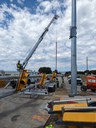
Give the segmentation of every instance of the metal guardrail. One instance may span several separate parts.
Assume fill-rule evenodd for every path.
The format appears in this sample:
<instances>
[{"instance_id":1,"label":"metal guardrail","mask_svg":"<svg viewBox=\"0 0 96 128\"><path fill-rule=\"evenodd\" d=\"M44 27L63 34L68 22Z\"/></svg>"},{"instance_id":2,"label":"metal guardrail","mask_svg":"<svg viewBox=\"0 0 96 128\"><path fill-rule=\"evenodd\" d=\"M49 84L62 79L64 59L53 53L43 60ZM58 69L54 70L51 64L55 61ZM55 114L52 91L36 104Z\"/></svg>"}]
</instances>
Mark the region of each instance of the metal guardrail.
<instances>
[{"instance_id":1,"label":"metal guardrail","mask_svg":"<svg viewBox=\"0 0 96 128\"><path fill-rule=\"evenodd\" d=\"M19 74L18 76L0 76L0 80L3 80L10 79L8 80L13 79L18 79L19 78ZM27 78L31 78L42 77L42 74L37 74L39 75L31 75ZM61 74L57 74L57 77L62 77L62 75ZM51 74L47 74L48 77L51 77L53 75Z\"/></svg>"}]
</instances>

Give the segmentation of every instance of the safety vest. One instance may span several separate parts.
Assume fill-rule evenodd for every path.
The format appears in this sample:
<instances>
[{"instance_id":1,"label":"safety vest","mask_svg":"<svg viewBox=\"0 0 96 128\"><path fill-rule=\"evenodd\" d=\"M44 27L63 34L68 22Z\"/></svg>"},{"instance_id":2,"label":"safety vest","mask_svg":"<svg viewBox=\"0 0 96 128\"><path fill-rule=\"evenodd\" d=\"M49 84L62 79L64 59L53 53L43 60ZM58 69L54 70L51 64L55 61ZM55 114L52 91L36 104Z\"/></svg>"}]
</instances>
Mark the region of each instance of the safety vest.
<instances>
[{"instance_id":1,"label":"safety vest","mask_svg":"<svg viewBox=\"0 0 96 128\"><path fill-rule=\"evenodd\" d=\"M17 67L18 68L22 67L21 66L18 62Z\"/></svg>"}]
</instances>

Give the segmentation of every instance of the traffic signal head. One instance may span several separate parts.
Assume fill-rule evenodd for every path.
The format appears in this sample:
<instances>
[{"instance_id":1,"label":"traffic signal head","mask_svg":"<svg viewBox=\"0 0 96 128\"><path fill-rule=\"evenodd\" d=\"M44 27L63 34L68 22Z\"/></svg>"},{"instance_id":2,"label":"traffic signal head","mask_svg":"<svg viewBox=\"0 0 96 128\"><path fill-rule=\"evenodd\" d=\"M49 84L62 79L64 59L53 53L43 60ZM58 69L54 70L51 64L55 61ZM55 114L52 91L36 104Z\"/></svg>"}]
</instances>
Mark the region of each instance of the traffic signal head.
<instances>
[{"instance_id":1,"label":"traffic signal head","mask_svg":"<svg viewBox=\"0 0 96 128\"><path fill-rule=\"evenodd\" d=\"M53 81L56 76L57 75L55 71L52 73L51 81Z\"/></svg>"},{"instance_id":2,"label":"traffic signal head","mask_svg":"<svg viewBox=\"0 0 96 128\"><path fill-rule=\"evenodd\" d=\"M45 83L46 78L46 74L42 74L42 77L39 83L40 85L44 85Z\"/></svg>"},{"instance_id":3,"label":"traffic signal head","mask_svg":"<svg viewBox=\"0 0 96 128\"><path fill-rule=\"evenodd\" d=\"M19 91L20 91L24 88L26 88L27 83L28 79L29 78L27 78L29 74L28 74L27 70L24 69L20 74L19 80L18 81L16 90Z\"/></svg>"}]
</instances>

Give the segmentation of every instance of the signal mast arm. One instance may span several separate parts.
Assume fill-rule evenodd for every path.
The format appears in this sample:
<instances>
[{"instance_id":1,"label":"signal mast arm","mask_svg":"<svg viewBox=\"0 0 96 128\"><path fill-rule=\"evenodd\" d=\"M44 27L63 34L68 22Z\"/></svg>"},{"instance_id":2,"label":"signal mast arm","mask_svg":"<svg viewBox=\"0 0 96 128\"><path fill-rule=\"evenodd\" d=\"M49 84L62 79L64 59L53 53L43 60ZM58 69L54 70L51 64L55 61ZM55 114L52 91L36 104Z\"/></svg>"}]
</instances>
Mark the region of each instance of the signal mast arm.
<instances>
[{"instance_id":1,"label":"signal mast arm","mask_svg":"<svg viewBox=\"0 0 96 128\"><path fill-rule=\"evenodd\" d=\"M24 70L26 66L27 65L29 60L32 56L40 43L43 39L46 34L47 33L50 26L54 21L55 20L57 20L58 16L59 15L55 15L52 19L48 26L46 27L44 31L39 38L37 42L34 46L31 51L28 55L24 61L22 65L23 67Z\"/></svg>"}]
</instances>

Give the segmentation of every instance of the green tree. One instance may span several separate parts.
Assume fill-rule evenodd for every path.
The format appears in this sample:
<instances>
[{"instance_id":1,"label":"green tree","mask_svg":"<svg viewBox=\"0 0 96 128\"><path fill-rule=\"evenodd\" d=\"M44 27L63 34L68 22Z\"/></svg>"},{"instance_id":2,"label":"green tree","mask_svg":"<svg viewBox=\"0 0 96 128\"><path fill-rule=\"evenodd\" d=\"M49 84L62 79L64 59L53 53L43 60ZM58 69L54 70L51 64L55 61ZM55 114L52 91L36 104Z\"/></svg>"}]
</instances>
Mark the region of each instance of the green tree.
<instances>
[{"instance_id":1,"label":"green tree","mask_svg":"<svg viewBox=\"0 0 96 128\"><path fill-rule=\"evenodd\" d=\"M39 73L43 73L50 74L52 73L52 71L50 67L40 67L38 71Z\"/></svg>"}]
</instances>

